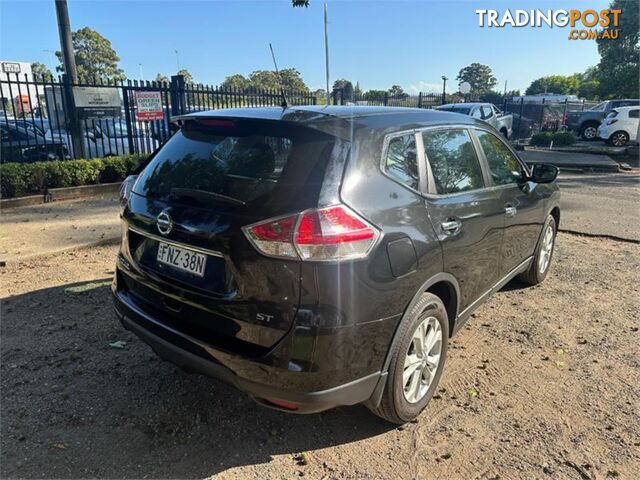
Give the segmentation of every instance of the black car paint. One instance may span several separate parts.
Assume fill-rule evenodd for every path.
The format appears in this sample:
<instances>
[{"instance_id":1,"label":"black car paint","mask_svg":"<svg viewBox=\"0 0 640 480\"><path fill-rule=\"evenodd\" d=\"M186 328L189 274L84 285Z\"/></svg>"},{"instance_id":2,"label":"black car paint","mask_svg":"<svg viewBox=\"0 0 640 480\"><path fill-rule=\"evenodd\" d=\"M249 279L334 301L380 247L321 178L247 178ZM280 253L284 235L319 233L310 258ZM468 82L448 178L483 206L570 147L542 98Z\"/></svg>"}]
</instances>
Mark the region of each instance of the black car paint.
<instances>
[{"instance_id":1,"label":"black car paint","mask_svg":"<svg viewBox=\"0 0 640 480\"><path fill-rule=\"evenodd\" d=\"M21 122L23 120L19 120L14 123L14 121L0 121L0 127L3 131L2 138L0 142L0 157L3 162L28 162L45 161L54 159L59 160L63 160L69 156L66 146L63 142L58 141L54 141L41 135L36 129L25 128Z\"/></svg>"},{"instance_id":2,"label":"black car paint","mask_svg":"<svg viewBox=\"0 0 640 480\"><path fill-rule=\"evenodd\" d=\"M495 131L481 121L455 114L398 108L336 107L332 108L305 107L285 109L239 109L192 115L219 118L253 118L268 121L293 122L337 137L318 197L307 199L309 209L343 202L383 232L367 259L337 263L319 263L269 259L257 252L241 233L239 227L261 219L259 211L241 216L230 207L207 209L168 204L133 194L123 214L123 245L113 287L117 311L126 327L136 332L161 355L186 368L223 378L256 397L299 402L299 412L317 411L336 405L375 401L388 365L388 355L396 330L408 306L423 292L430 288L449 291L447 306L453 333L473 310L506 280L527 266L548 213L557 208L559 193L555 184L536 184L530 181L503 187L491 187L484 159L480 158L488 188L446 197L415 191L382 173L380 164L386 137L397 133L452 125ZM156 236L155 217L169 206L178 227L166 238L182 244L223 252L219 258L242 284L233 284L214 293L141 265L129 249L128 228ZM438 225L452 215L464 223L459 235L446 236ZM511 203L523 214L506 221L504 206ZM298 204L284 215L298 211L303 205ZM189 122L191 115L176 120Z\"/></svg>"}]
</instances>

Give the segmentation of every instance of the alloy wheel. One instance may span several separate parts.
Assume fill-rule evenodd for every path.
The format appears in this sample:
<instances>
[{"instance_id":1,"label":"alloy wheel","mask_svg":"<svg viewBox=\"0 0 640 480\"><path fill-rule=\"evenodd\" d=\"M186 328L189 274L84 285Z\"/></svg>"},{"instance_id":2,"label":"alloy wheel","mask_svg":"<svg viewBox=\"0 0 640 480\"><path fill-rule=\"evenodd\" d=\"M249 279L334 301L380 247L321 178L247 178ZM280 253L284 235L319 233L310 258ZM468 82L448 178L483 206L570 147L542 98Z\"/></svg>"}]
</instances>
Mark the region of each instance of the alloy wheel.
<instances>
[{"instance_id":1,"label":"alloy wheel","mask_svg":"<svg viewBox=\"0 0 640 480\"><path fill-rule=\"evenodd\" d=\"M403 373L403 391L405 399L410 403L417 403L426 395L434 380L439 365L443 342L442 329L438 320L432 316L426 318L419 324L414 333L405 358Z\"/></svg>"},{"instance_id":2,"label":"alloy wheel","mask_svg":"<svg viewBox=\"0 0 640 480\"><path fill-rule=\"evenodd\" d=\"M593 126L589 126L584 128L583 133L583 137L588 140L591 140L596 138L597 134L597 128Z\"/></svg>"},{"instance_id":3,"label":"alloy wheel","mask_svg":"<svg viewBox=\"0 0 640 480\"><path fill-rule=\"evenodd\" d=\"M549 265L553 248L554 238L554 230L552 226L548 225L545 231L543 239L539 258L538 263L538 271L542 274L546 271Z\"/></svg>"},{"instance_id":4,"label":"alloy wheel","mask_svg":"<svg viewBox=\"0 0 640 480\"><path fill-rule=\"evenodd\" d=\"M613 134L611 138L611 143L615 146L622 146L626 145L627 141L627 139L626 135L622 132L618 132L618 133Z\"/></svg>"}]
</instances>

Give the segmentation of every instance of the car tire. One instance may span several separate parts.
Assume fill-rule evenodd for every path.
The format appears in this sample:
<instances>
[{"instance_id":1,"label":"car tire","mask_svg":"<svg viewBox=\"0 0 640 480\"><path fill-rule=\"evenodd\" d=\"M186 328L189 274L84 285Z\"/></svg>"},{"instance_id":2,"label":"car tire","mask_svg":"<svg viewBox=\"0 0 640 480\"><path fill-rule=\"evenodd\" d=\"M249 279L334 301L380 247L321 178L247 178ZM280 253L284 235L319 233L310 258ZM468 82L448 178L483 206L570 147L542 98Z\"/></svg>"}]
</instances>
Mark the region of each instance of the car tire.
<instances>
[{"instance_id":1,"label":"car tire","mask_svg":"<svg viewBox=\"0 0 640 480\"><path fill-rule=\"evenodd\" d=\"M555 245L555 241L557 232L557 228L555 220L553 216L549 215L544 225L533 259L533 261L528 270L517 277L520 281L532 286L539 284L546 278L550 267Z\"/></svg>"},{"instance_id":2,"label":"car tire","mask_svg":"<svg viewBox=\"0 0 640 480\"><path fill-rule=\"evenodd\" d=\"M588 141L592 141L597 139L597 131L599 124L594 122L589 122L581 127L580 131L580 135L583 139Z\"/></svg>"},{"instance_id":3,"label":"car tire","mask_svg":"<svg viewBox=\"0 0 640 480\"><path fill-rule=\"evenodd\" d=\"M393 344L388 374L379 407L369 406L373 413L392 423L401 424L414 420L425 408L433 396L441 376L446 358L449 335L449 325L447 312L440 298L430 293L424 293L402 321ZM418 338L424 338L427 349L420 349Z\"/></svg>"},{"instance_id":4,"label":"car tire","mask_svg":"<svg viewBox=\"0 0 640 480\"><path fill-rule=\"evenodd\" d=\"M608 143L616 147L620 147L625 146L629 143L629 135L624 131L617 131L612 134L608 139Z\"/></svg>"}]
</instances>

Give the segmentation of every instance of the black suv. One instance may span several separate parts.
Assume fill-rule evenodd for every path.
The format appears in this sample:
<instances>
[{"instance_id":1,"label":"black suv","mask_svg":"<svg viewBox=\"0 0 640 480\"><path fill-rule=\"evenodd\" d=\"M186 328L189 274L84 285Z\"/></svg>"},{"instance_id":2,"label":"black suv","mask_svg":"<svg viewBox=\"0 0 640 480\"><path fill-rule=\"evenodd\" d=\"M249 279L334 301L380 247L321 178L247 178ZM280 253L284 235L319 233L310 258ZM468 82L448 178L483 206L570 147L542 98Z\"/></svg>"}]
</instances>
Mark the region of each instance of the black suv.
<instances>
[{"instance_id":1,"label":"black suv","mask_svg":"<svg viewBox=\"0 0 640 480\"><path fill-rule=\"evenodd\" d=\"M379 415L398 424L415 418L431 399L445 363L448 341L474 309L516 275L532 285L541 282L548 272L559 218L559 195L555 167L541 164L529 169L494 128L481 121L454 113L414 109L359 107L308 107L220 110L173 118L181 129L152 157L139 175L126 180L121 193L123 237L112 288L117 312L124 326L150 345L158 355L188 370L220 378L248 393L262 405L302 414L362 402Z\"/></svg>"}]
</instances>

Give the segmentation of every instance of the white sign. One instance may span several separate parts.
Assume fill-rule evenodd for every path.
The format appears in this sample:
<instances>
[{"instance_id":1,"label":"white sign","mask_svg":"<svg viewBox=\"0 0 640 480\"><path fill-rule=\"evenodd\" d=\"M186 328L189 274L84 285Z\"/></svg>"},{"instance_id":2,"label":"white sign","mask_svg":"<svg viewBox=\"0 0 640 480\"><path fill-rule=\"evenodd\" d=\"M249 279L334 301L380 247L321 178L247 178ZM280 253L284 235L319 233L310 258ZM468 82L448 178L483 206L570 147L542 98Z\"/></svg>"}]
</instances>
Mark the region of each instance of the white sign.
<instances>
[{"instance_id":1,"label":"white sign","mask_svg":"<svg viewBox=\"0 0 640 480\"><path fill-rule=\"evenodd\" d=\"M13 73L17 74L21 72L21 68L19 63L13 62L3 62L2 65L2 69L4 73Z\"/></svg>"},{"instance_id":2,"label":"white sign","mask_svg":"<svg viewBox=\"0 0 640 480\"><path fill-rule=\"evenodd\" d=\"M136 119L139 121L162 120L164 117L161 96L161 92L157 91L135 91L136 113Z\"/></svg>"},{"instance_id":3,"label":"white sign","mask_svg":"<svg viewBox=\"0 0 640 480\"><path fill-rule=\"evenodd\" d=\"M117 88L109 87L73 87L73 94L77 113L80 118L100 118L121 117L121 100Z\"/></svg>"},{"instance_id":4,"label":"white sign","mask_svg":"<svg viewBox=\"0 0 640 480\"><path fill-rule=\"evenodd\" d=\"M470 92L471 88L471 85L467 82L462 82L459 86L459 90L462 94L466 94Z\"/></svg>"}]
</instances>

